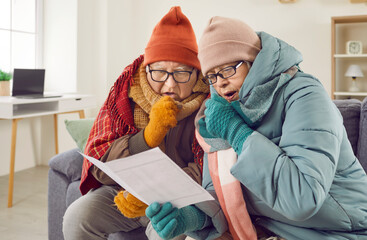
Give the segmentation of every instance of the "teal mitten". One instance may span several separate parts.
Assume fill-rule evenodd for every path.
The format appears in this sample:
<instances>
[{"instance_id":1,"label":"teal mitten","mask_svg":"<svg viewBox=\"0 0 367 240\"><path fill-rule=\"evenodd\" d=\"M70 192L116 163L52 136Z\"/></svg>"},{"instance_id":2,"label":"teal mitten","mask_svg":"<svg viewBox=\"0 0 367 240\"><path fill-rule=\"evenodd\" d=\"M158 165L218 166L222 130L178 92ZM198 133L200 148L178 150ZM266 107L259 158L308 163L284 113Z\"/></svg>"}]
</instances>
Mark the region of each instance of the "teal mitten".
<instances>
[{"instance_id":1,"label":"teal mitten","mask_svg":"<svg viewBox=\"0 0 367 240\"><path fill-rule=\"evenodd\" d=\"M206 215L200 210L194 206L187 206L179 209L173 208L171 203L167 202L161 206L158 202L153 202L146 210L146 215L151 221L153 227L160 237L164 239L170 239L180 235L186 232L190 232L198 230L202 228L205 222Z\"/></svg>"},{"instance_id":2,"label":"teal mitten","mask_svg":"<svg viewBox=\"0 0 367 240\"><path fill-rule=\"evenodd\" d=\"M204 112L207 131L213 135L227 140L229 144L233 147L237 154L241 153L243 144L247 137L252 134L253 131L244 121L228 102L223 98L213 93L211 99L207 100L205 104L206 108Z\"/></svg>"}]
</instances>

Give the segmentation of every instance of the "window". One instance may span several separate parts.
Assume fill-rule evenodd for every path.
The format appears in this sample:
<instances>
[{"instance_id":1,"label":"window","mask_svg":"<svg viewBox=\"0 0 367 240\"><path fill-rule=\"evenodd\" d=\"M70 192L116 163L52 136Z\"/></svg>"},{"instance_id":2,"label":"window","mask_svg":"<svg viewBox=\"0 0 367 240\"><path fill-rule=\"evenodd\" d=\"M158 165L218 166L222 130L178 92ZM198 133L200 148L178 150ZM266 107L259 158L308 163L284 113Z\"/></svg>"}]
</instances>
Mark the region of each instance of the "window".
<instances>
[{"instance_id":1,"label":"window","mask_svg":"<svg viewBox=\"0 0 367 240\"><path fill-rule=\"evenodd\" d=\"M42 62L40 58L42 55L39 41L41 33L40 29L41 23L41 6L42 0L0 0L0 7L1 11L0 18L0 69L7 71L11 71L15 68L36 68Z\"/></svg>"}]
</instances>

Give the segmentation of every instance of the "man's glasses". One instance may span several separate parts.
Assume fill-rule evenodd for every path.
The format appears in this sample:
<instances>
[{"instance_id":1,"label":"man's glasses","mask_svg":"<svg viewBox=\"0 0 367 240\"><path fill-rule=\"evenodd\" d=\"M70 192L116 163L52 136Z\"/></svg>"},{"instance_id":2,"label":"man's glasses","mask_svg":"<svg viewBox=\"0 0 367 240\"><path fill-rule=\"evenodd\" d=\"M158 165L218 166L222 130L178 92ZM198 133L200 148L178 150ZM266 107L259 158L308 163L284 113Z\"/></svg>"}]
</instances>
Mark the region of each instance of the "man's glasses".
<instances>
[{"instance_id":1,"label":"man's glasses","mask_svg":"<svg viewBox=\"0 0 367 240\"><path fill-rule=\"evenodd\" d=\"M169 77L169 75L172 75L174 80L178 83L185 83L189 81L193 72L194 68L193 67L191 71L176 71L170 72L163 70L154 70L150 69L150 65L148 65L149 69L149 72L153 81L160 82L165 82Z\"/></svg>"},{"instance_id":2,"label":"man's glasses","mask_svg":"<svg viewBox=\"0 0 367 240\"><path fill-rule=\"evenodd\" d=\"M240 61L240 62L233 66L229 66L222 69L215 74L210 74L206 75L203 79L204 83L208 85L211 85L217 82L217 76L219 76L223 79L227 79L227 78L231 77L236 74L236 69L240 67L244 62L245 61Z\"/></svg>"}]
</instances>

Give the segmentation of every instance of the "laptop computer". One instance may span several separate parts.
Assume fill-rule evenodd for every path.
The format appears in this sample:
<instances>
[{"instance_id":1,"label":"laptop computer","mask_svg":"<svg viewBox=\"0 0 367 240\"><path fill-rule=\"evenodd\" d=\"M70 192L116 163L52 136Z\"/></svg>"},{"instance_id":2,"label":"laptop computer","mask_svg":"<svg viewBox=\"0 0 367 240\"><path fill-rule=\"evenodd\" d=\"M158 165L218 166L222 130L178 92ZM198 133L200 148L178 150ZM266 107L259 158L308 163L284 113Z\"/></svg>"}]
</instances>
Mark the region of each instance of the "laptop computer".
<instances>
[{"instance_id":1,"label":"laptop computer","mask_svg":"<svg viewBox=\"0 0 367 240\"><path fill-rule=\"evenodd\" d=\"M14 69L13 76L13 81L12 96L19 98L45 98L56 97L60 97L63 95L58 95L44 94L44 89L45 69Z\"/></svg>"}]
</instances>

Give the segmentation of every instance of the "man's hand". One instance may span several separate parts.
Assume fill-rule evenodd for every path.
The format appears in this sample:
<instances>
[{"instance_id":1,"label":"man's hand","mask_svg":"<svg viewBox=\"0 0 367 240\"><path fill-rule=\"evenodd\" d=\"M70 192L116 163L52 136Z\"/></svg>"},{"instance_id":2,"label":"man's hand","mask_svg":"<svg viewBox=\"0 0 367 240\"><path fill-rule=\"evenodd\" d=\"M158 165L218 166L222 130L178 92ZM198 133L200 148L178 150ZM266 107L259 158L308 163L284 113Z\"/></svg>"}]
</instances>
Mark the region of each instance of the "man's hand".
<instances>
[{"instance_id":1,"label":"man's hand","mask_svg":"<svg viewBox=\"0 0 367 240\"><path fill-rule=\"evenodd\" d=\"M168 96L164 96L158 101L153 105L149 116L150 120L144 131L144 137L147 144L150 148L156 147L162 142L169 129L175 127L177 123L176 116L179 110L176 104L172 98Z\"/></svg>"},{"instance_id":2,"label":"man's hand","mask_svg":"<svg viewBox=\"0 0 367 240\"><path fill-rule=\"evenodd\" d=\"M126 191L121 191L115 196L114 201L116 204L121 213L126 217L130 218L134 218L142 216L145 216L145 211L148 206L144 203L128 192Z\"/></svg>"},{"instance_id":3,"label":"man's hand","mask_svg":"<svg viewBox=\"0 0 367 240\"><path fill-rule=\"evenodd\" d=\"M206 215L200 210L194 206L187 206L179 209L173 208L171 203L167 202L161 206L158 202L153 202L146 210L146 215L151 221L152 226L158 234L158 235L164 239L170 239L180 235L184 233L198 230L202 228L205 222Z\"/></svg>"}]
</instances>

